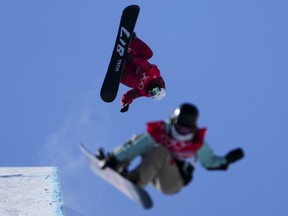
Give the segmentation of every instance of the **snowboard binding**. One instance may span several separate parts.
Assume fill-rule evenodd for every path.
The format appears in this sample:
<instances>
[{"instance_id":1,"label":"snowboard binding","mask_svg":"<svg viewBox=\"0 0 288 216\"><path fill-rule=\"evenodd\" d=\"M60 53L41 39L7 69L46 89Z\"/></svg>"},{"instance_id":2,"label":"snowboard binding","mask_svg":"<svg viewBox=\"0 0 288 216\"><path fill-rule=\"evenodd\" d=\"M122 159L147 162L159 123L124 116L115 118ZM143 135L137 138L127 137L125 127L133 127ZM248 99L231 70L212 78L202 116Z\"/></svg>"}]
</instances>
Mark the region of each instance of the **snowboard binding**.
<instances>
[{"instance_id":1,"label":"snowboard binding","mask_svg":"<svg viewBox=\"0 0 288 216\"><path fill-rule=\"evenodd\" d=\"M103 169L104 169L107 167L111 168L112 169L124 177L126 177L129 172L128 171L127 166L130 164L126 162L120 162L110 153L105 154L105 150L102 148L100 148L96 151L95 156L98 160L100 160L99 166Z\"/></svg>"}]
</instances>

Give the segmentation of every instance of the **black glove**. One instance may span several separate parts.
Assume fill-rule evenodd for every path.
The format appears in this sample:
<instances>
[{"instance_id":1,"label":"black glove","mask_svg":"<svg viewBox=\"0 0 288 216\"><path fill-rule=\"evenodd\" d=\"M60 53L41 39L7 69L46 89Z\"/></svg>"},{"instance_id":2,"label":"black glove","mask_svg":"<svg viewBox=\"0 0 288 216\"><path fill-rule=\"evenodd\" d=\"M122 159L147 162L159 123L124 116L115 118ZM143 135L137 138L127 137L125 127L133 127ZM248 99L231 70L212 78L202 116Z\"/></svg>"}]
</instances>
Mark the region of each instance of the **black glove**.
<instances>
[{"instance_id":1,"label":"black glove","mask_svg":"<svg viewBox=\"0 0 288 216\"><path fill-rule=\"evenodd\" d=\"M238 149L235 149L229 152L225 157L228 163L228 164L233 163L243 158L244 157L244 153L242 149L240 148L236 148Z\"/></svg>"},{"instance_id":2,"label":"black glove","mask_svg":"<svg viewBox=\"0 0 288 216\"><path fill-rule=\"evenodd\" d=\"M227 162L224 164L222 164L216 167L206 167L206 169L211 170L227 170L229 168L229 164L233 163L243 158L244 157L244 153L242 149L240 148L236 148L238 149L235 149L231 151L226 154L225 158Z\"/></svg>"},{"instance_id":3,"label":"black glove","mask_svg":"<svg viewBox=\"0 0 288 216\"><path fill-rule=\"evenodd\" d=\"M193 177L194 167L188 162L176 159L174 159L179 169L179 171L184 181L184 185L186 185L192 181Z\"/></svg>"},{"instance_id":4,"label":"black glove","mask_svg":"<svg viewBox=\"0 0 288 216\"><path fill-rule=\"evenodd\" d=\"M123 105L120 111L121 112L123 113L128 111L129 107L129 103L127 103Z\"/></svg>"}]
</instances>

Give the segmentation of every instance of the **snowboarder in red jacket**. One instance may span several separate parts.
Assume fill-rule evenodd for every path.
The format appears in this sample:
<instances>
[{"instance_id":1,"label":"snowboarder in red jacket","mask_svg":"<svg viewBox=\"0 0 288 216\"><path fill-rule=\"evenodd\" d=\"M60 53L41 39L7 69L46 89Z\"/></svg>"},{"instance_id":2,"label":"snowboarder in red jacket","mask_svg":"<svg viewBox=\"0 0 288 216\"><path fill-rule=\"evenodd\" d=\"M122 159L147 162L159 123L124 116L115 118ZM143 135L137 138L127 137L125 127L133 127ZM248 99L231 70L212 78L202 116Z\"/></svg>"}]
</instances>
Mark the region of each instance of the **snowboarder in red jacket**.
<instances>
[{"instance_id":1,"label":"snowboarder in red jacket","mask_svg":"<svg viewBox=\"0 0 288 216\"><path fill-rule=\"evenodd\" d=\"M125 93L122 97L121 103L122 107L121 112L126 112L129 106L136 98L144 96L153 98L155 100L160 100L164 98L166 94L165 86L165 82L161 76L160 72L156 65L152 64L148 61L153 55L153 52L147 44L137 37L134 32L134 36L128 49L127 58L122 77L120 82L128 87L132 88Z\"/></svg>"}]
</instances>

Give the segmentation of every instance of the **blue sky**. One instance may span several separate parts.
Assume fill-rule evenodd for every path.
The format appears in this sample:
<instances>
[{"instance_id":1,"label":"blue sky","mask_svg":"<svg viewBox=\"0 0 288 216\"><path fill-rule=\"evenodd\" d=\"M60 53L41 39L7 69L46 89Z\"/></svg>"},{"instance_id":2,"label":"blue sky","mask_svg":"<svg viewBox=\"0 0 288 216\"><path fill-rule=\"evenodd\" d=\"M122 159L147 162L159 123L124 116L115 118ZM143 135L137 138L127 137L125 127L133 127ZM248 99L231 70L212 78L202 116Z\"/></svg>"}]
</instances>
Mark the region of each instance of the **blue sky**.
<instances>
[{"instance_id":1,"label":"blue sky","mask_svg":"<svg viewBox=\"0 0 288 216\"><path fill-rule=\"evenodd\" d=\"M74 0L48 1L0 1L0 138L0 166L58 166L62 185L63 200L71 215L170 215L180 214L236 216L251 215L287 215L288 171L286 160L288 147L286 136L287 127L288 37L288 2L284 0L251 0L233 1L229 0L181 1L78 1ZM232 166L228 172L209 172L198 166L192 183L178 194L171 196L162 195L149 185L147 189L153 198L155 207L147 212L134 204L91 172L78 147L81 141L94 151L101 145L109 150L125 142L132 134L145 131L145 122L167 118L173 109L183 102L194 102L200 109L200 125L208 127L207 140L217 153L221 155L236 147L242 147L246 153L246 159ZM128 88L121 86L116 101L108 104L101 101L99 92L111 55L122 9L129 4L139 4L141 9L135 30L140 38L147 42L155 52L151 62L157 64L166 80L167 96L161 103L146 99L138 99L132 104L128 113L119 113L121 96Z\"/></svg>"}]
</instances>

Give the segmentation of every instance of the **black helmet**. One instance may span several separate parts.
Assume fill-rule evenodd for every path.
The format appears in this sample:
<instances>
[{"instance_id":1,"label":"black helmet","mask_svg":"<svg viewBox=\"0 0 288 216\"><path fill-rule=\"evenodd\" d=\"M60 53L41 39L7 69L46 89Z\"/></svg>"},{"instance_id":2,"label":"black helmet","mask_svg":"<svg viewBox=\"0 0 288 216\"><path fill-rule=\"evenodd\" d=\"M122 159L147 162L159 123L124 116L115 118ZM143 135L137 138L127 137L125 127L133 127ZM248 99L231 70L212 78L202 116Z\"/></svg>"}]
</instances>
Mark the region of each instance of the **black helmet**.
<instances>
[{"instance_id":1,"label":"black helmet","mask_svg":"<svg viewBox=\"0 0 288 216\"><path fill-rule=\"evenodd\" d=\"M188 103L183 103L180 107L176 108L172 116L173 120L173 123L179 125L195 130L197 127L197 120L199 113L198 109L195 105Z\"/></svg>"}]
</instances>

